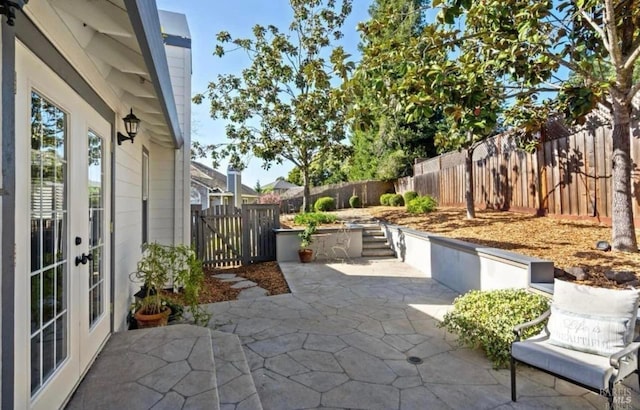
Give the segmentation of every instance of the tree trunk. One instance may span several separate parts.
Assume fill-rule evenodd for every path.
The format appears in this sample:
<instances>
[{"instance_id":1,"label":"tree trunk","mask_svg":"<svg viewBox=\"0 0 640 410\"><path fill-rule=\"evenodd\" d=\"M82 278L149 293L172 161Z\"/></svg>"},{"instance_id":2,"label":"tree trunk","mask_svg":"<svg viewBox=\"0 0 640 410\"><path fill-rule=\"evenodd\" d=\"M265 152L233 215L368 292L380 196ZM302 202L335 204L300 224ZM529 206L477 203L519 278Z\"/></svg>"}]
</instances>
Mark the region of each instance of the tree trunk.
<instances>
[{"instance_id":1,"label":"tree trunk","mask_svg":"<svg viewBox=\"0 0 640 410\"><path fill-rule=\"evenodd\" d=\"M303 178L303 197L302 212L306 212L311 211L310 196L310 189L309 172L306 167L301 167L301 170Z\"/></svg>"},{"instance_id":2,"label":"tree trunk","mask_svg":"<svg viewBox=\"0 0 640 410\"><path fill-rule=\"evenodd\" d=\"M612 162L612 239L612 249L620 251L638 252L633 216L631 185L631 175L632 163L630 153L630 122L632 106L613 97L613 120L612 145L613 149Z\"/></svg>"},{"instance_id":3,"label":"tree trunk","mask_svg":"<svg viewBox=\"0 0 640 410\"><path fill-rule=\"evenodd\" d=\"M475 217L474 195L473 172L473 149L469 148L465 150L465 195L467 215L467 219L474 219Z\"/></svg>"}]
</instances>

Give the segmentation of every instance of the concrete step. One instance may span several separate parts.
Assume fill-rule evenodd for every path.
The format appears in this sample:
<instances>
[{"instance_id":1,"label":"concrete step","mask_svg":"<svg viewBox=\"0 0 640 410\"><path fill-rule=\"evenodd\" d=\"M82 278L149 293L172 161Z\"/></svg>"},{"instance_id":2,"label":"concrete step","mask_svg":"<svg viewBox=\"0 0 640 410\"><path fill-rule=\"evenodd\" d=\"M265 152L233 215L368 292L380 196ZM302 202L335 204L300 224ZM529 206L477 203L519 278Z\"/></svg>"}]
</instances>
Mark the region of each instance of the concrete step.
<instances>
[{"instance_id":1,"label":"concrete step","mask_svg":"<svg viewBox=\"0 0 640 410\"><path fill-rule=\"evenodd\" d=\"M363 235L363 245L364 243L377 244L388 244L387 238L383 236L375 237L364 237Z\"/></svg>"},{"instance_id":2,"label":"concrete step","mask_svg":"<svg viewBox=\"0 0 640 410\"><path fill-rule=\"evenodd\" d=\"M237 409L250 410L263 410L241 343L237 335L219 331L211 330L211 338L213 350L213 354L215 358L215 367L220 406L221 410L233 410Z\"/></svg>"},{"instance_id":3,"label":"concrete step","mask_svg":"<svg viewBox=\"0 0 640 410\"><path fill-rule=\"evenodd\" d=\"M376 237L380 236L384 236L384 232L378 227L376 228L367 228L363 229L363 237L373 236Z\"/></svg>"},{"instance_id":4,"label":"concrete step","mask_svg":"<svg viewBox=\"0 0 640 410\"><path fill-rule=\"evenodd\" d=\"M120 332L112 335L67 405L67 410L86 410L93 409L116 410L132 408L157 409L197 409L220 410L211 335L209 329L198 326L180 324L169 326Z\"/></svg>"},{"instance_id":5,"label":"concrete step","mask_svg":"<svg viewBox=\"0 0 640 410\"><path fill-rule=\"evenodd\" d=\"M379 248L380 249L376 248L377 249L363 249L362 254L363 257L382 257L395 256L395 254L393 250L389 248L383 248L385 249Z\"/></svg>"},{"instance_id":6,"label":"concrete step","mask_svg":"<svg viewBox=\"0 0 640 410\"><path fill-rule=\"evenodd\" d=\"M385 241L379 242L364 242L363 240L362 248L365 249L390 249L390 244Z\"/></svg>"}]
</instances>

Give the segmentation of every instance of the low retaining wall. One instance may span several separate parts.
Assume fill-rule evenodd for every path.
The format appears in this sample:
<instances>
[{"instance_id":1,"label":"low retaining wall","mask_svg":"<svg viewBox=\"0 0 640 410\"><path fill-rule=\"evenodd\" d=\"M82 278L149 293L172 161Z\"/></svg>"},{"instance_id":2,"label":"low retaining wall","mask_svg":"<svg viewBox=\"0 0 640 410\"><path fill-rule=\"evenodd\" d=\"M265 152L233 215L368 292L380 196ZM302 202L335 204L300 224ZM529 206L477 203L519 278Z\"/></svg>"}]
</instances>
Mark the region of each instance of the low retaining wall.
<instances>
[{"instance_id":1,"label":"low retaining wall","mask_svg":"<svg viewBox=\"0 0 640 410\"><path fill-rule=\"evenodd\" d=\"M418 231L399 226L385 225L383 229L390 240L398 258L408 264L448 287L462 294L474 289L485 290L512 288L527 288L532 283L553 283L554 275L553 262L498 249L483 246Z\"/></svg>"},{"instance_id":2,"label":"low retaining wall","mask_svg":"<svg viewBox=\"0 0 640 410\"><path fill-rule=\"evenodd\" d=\"M298 252L301 240L297 235L304 229L275 229L276 237L276 261L283 262L299 261ZM340 233L340 228L319 228L310 247L314 252L314 256L317 256L317 260L328 260L335 259L331 246L336 246ZM362 226L356 225L351 225L348 233L350 237L349 245L347 253L350 258L362 257ZM336 249L336 254L338 258L345 256L341 249Z\"/></svg>"}]
</instances>

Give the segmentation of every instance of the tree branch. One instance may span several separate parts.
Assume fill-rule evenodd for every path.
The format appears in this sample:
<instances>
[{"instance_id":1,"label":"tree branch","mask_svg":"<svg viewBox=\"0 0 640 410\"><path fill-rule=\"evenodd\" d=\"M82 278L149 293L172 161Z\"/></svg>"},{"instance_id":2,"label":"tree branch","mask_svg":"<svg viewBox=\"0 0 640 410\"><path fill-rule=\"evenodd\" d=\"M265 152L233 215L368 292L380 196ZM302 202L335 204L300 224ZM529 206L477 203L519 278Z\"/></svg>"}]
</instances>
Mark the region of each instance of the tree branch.
<instances>
[{"instance_id":1,"label":"tree branch","mask_svg":"<svg viewBox=\"0 0 640 410\"><path fill-rule=\"evenodd\" d=\"M611 45L611 49L607 49L610 54L616 70L622 65L622 59L615 18L615 12L613 4L613 0L604 0L605 5L604 20L605 29L608 35L609 43Z\"/></svg>"},{"instance_id":2,"label":"tree branch","mask_svg":"<svg viewBox=\"0 0 640 410\"><path fill-rule=\"evenodd\" d=\"M629 56L624 63L623 70L632 70L634 66L636 61L640 56L640 44L638 44L631 54Z\"/></svg>"},{"instance_id":3,"label":"tree branch","mask_svg":"<svg viewBox=\"0 0 640 410\"><path fill-rule=\"evenodd\" d=\"M604 46L610 54L612 54L612 50L606 34L604 30L592 19L584 9L578 8L581 15L589 24L600 36L602 40Z\"/></svg>"}]
</instances>

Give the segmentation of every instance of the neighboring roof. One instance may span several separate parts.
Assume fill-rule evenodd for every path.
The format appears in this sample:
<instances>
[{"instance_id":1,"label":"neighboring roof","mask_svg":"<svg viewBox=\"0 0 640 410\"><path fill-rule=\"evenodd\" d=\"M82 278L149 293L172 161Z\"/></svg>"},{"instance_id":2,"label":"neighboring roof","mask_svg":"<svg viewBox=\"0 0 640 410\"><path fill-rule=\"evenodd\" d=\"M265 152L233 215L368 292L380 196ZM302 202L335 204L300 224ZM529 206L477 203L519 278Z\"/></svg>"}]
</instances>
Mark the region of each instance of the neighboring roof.
<instances>
[{"instance_id":1,"label":"neighboring roof","mask_svg":"<svg viewBox=\"0 0 640 410\"><path fill-rule=\"evenodd\" d=\"M264 186L263 189L283 190L288 189L300 187L297 185L284 180L277 180Z\"/></svg>"},{"instance_id":2,"label":"neighboring roof","mask_svg":"<svg viewBox=\"0 0 640 410\"><path fill-rule=\"evenodd\" d=\"M198 162L192 161L191 164L191 176L192 180L206 186L211 189L218 189L223 192L227 191L227 177L214 169ZM259 196L258 192L251 188L243 184L241 186L241 194L248 196Z\"/></svg>"},{"instance_id":3,"label":"neighboring roof","mask_svg":"<svg viewBox=\"0 0 640 410\"><path fill-rule=\"evenodd\" d=\"M165 44L185 48L191 48L191 37L187 21L186 16L182 14L162 10L158 10L161 24L161 28Z\"/></svg>"}]
</instances>

